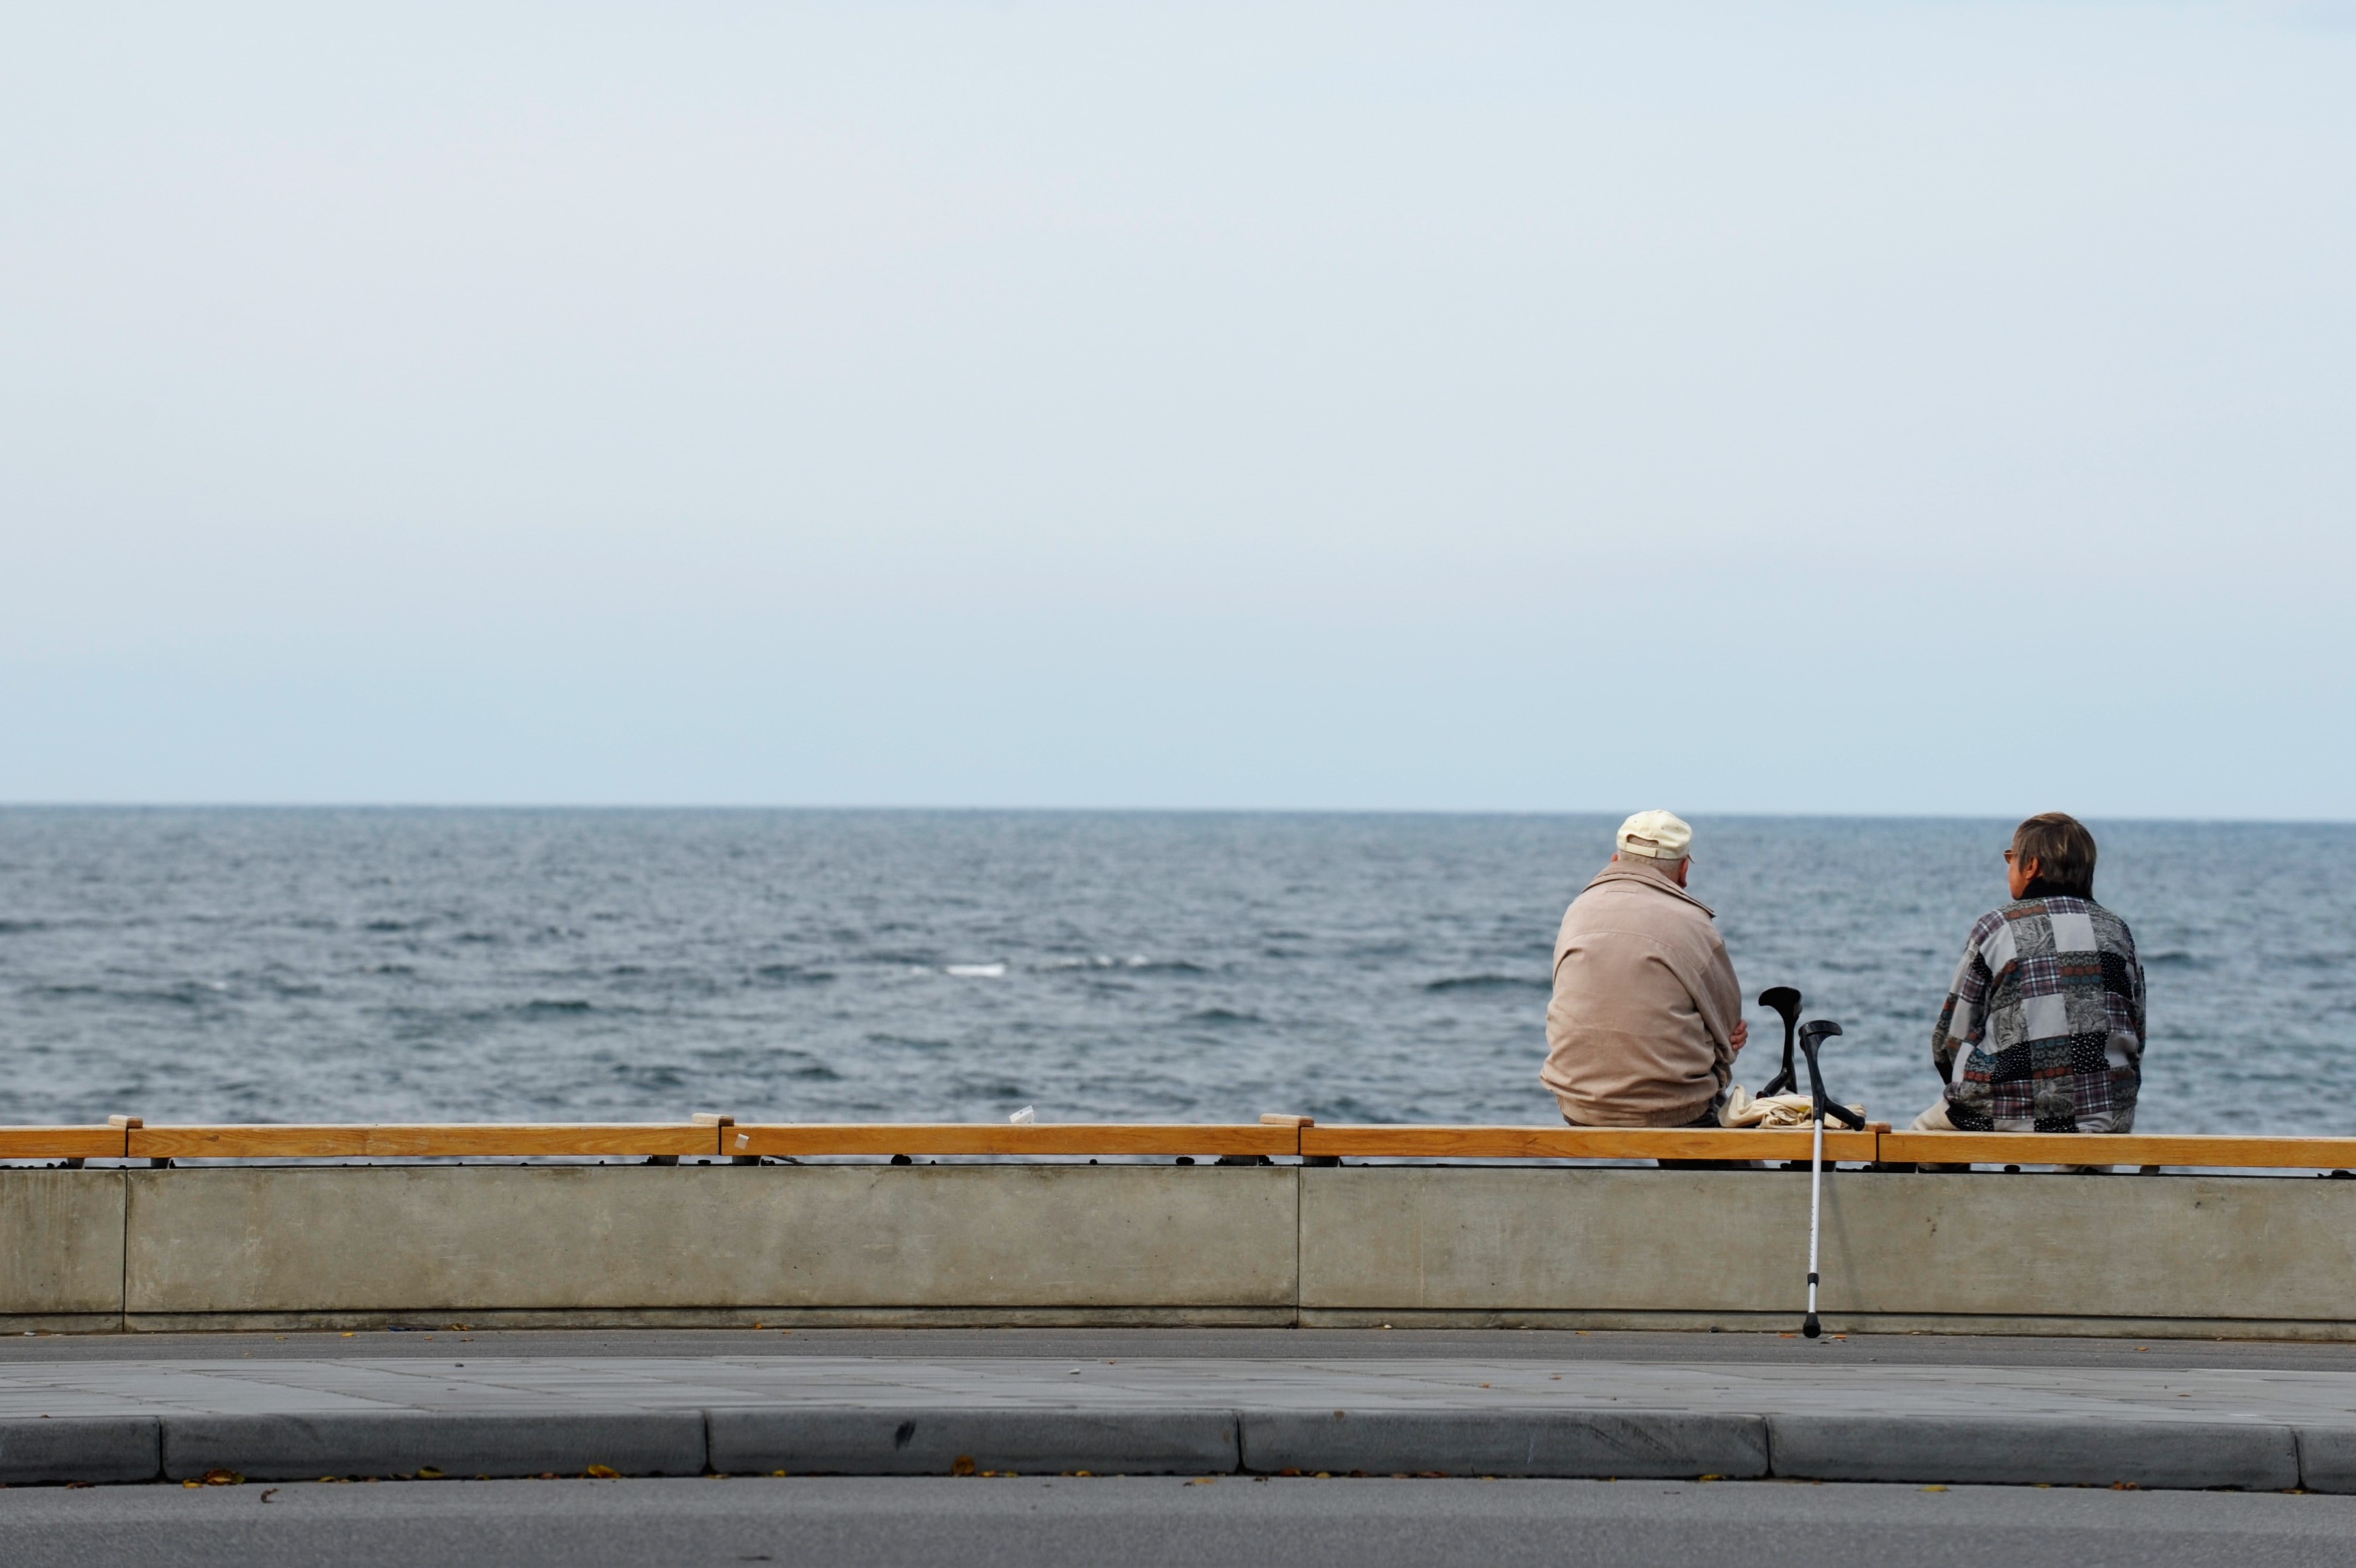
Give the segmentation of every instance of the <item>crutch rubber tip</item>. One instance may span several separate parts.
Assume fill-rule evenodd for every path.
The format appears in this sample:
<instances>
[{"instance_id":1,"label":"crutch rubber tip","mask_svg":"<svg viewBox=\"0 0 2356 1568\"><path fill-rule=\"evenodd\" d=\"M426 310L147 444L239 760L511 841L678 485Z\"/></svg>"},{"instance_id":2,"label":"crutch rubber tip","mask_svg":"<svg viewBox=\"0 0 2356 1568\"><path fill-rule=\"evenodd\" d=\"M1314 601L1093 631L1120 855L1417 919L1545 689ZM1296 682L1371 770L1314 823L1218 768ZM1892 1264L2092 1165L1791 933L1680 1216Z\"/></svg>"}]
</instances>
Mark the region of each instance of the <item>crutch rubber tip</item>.
<instances>
[{"instance_id":1,"label":"crutch rubber tip","mask_svg":"<svg viewBox=\"0 0 2356 1568\"><path fill-rule=\"evenodd\" d=\"M1815 1314L1810 1312L1804 1319L1802 1331L1804 1338L1814 1339L1820 1337L1822 1331L1819 1320Z\"/></svg>"}]
</instances>

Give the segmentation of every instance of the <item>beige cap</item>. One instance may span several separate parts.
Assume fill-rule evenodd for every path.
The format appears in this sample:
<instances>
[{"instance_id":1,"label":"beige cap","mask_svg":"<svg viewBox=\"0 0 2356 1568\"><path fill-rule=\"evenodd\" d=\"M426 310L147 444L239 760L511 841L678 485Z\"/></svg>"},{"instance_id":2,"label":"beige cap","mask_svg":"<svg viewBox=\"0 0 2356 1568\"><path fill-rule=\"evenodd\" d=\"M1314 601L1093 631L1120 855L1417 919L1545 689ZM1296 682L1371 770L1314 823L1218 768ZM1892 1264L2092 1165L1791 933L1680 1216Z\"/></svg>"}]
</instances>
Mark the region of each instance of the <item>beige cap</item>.
<instances>
[{"instance_id":1,"label":"beige cap","mask_svg":"<svg viewBox=\"0 0 2356 1568\"><path fill-rule=\"evenodd\" d=\"M1688 825L1670 812L1656 809L1639 812L1625 819L1618 831L1616 842L1620 854L1673 862L1687 858L1692 834Z\"/></svg>"}]
</instances>

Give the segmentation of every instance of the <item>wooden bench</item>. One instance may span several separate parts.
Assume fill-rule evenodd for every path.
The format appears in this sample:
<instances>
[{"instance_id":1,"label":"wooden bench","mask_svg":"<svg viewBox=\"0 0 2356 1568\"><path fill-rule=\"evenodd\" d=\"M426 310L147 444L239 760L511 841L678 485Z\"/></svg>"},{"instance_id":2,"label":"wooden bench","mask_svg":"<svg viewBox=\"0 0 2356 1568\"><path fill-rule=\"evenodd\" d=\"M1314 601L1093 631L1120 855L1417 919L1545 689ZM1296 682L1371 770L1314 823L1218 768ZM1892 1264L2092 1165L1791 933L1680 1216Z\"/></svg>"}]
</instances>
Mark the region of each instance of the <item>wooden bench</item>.
<instances>
[{"instance_id":1,"label":"wooden bench","mask_svg":"<svg viewBox=\"0 0 2356 1568\"><path fill-rule=\"evenodd\" d=\"M1811 1128L1750 1129L1698 1128L1647 1129L1578 1128L1565 1126L1344 1125L1301 1128L1300 1152L1309 1157L1458 1159L1685 1159L1726 1161L1810 1159L1814 1136ZM1824 1157L1830 1161L1872 1162L1878 1158L1879 1132L1826 1128Z\"/></svg>"}]
</instances>

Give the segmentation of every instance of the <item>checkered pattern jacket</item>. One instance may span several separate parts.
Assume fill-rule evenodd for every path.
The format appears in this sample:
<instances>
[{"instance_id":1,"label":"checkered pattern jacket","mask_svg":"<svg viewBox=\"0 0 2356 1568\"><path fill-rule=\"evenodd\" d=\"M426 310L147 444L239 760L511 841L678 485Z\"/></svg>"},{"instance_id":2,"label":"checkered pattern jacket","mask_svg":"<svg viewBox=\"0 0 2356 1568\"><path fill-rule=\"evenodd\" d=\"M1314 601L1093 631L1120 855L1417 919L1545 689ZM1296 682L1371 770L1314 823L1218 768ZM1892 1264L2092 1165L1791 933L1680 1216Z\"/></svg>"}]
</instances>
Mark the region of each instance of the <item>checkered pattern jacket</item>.
<instances>
[{"instance_id":1,"label":"checkered pattern jacket","mask_svg":"<svg viewBox=\"0 0 2356 1568\"><path fill-rule=\"evenodd\" d=\"M2131 1130L2146 1035L2146 985L2131 932L2120 917L2088 899L2057 896L2021 900L1980 917L1972 931L1960 969L1933 1031L1933 1060L1944 1081L1949 1120L1960 1130L2124 1133Z\"/></svg>"}]
</instances>

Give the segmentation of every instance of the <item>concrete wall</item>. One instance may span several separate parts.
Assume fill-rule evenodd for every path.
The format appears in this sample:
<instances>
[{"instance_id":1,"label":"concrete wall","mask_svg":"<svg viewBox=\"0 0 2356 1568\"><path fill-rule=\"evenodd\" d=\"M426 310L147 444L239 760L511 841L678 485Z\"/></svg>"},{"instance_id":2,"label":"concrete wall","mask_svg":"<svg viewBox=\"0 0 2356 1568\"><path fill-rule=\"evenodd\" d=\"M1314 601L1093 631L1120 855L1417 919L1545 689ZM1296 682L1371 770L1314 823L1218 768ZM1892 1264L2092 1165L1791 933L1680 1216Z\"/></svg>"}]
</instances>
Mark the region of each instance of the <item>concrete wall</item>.
<instances>
[{"instance_id":1,"label":"concrete wall","mask_svg":"<svg viewBox=\"0 0 2356 1568\"><path fill-rule=\"evenodd\" d=\"M1039 1165L618 1166L0 1169L0 1324L9 1328L184 1328L466 1321L477 1324L1130 1323L1782 1326L1802 1305L1808 1185L1805 1173L1676 1171L1609 1168L1255 1168ZM2356 1337L2356 1182L2293 1178L1848 1173L1826 1179L1823 1303L1828 1324L1855 1328Z\"/></svg>"},{"instance_id":2,"label":"concrete wall","mask_svg":"<svg viewBox=\"0 0 2356 1568\"><path fill-rule=\"evenodd\" d=\"M2333 1337L2356 1337L2356 1183L2297 1178L1850 1173L1829 1176L1825 1185L1821 1303L1828 1320L1886 1327L2064 1327L2092 1319L2126 1333L2164 1319L2191 1327L2239 1321L2247 1332L2307 1324ZM1742 1314L1797 1314L1804 1303L1809 1183L1805 1172L1666 1172L1609 1168L1462 1168L1360 1167L1301 1171L1301 1305L1304 1321L1537 1322L1565 1313L1633 1324L1664 1313L1735 1323Z\"/></svg>"}]
</instances>

